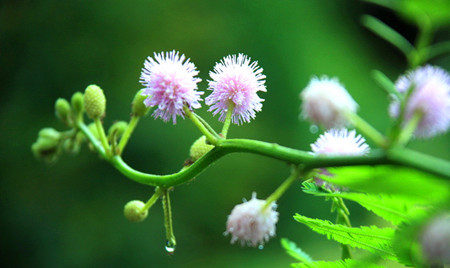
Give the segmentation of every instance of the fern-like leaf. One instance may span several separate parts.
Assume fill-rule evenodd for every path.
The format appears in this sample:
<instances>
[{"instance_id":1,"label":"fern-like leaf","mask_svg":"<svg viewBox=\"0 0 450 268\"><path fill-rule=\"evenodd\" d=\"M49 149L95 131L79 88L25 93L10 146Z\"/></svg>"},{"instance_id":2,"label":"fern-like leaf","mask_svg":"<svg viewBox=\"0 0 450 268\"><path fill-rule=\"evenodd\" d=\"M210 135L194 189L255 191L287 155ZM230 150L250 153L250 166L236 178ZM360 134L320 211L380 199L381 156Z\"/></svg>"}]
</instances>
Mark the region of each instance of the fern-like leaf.
<instances>
[{"instance_id":1,"label":"fern-like leaf","mask_svg":"<svg viewBox=\"0 0 450 268\"><path fill-rule=\"evenodd\" d=\"M297 246L294 242L291 241L286 238L282 238L280 242L281 242L282 247L285 249L288 254L297 260L301 262L313 262L313 260L309 255L299 248Z\"/></svg>"},{"instance_id":2,"label":"fern-like leaf","mask_svg":"<svg viewBox=\"0 0 450 268\"><path fill-rule=\"evenodd\" d=\"M383 266L370 263L356 260L352 259L346 259L344 260L340 260L332 262L326 261L321 261L306 263L295 263L291 265L291 267L296 268L359 268L363 267L368 268L382 268Z\"/></svg>"},{"instance_id":3,"label":"fern-like leaf","mask_svg":"<svg viewBox=\"0 0 450 268\"><path fill-rule=\"evenodd\" d=\"M398 196L416 203L427 204L439 202L450 197L450 182L436 178L435 176L419 171L402 167L382 166L354 166L350 167L344 167L328 169L334 176L320 176L320 178L330 183L367 193L388 194Z\"/></svg>"},{"instance_id":4,"label":"fern-like leaf","mask_svg":"<svg viewBox=\"0 0 450 268\"><path fill-rule=\"evenodd\" d=\"M304 192L318 196L331 197L339 197L359 203L363 207L395 225L405 222L419 214L424 214L425 212L424 208L417 205L415 201L396 196L384 194L347 193L343 192L326 192L318 190L317 187L311 185L311 183L304 183L303 186L304 186L303 190Z\"/></svg>"},{"instance_id":5,"label":"fern-like leaf","mask_svg":"<svg viewBox=\"0 0 450 268\"><path fill-rule=\"evenodd\" d=\"M327 239L332 239L342 244L346 244L353 247L364 249L385 259L396 260L396 256L392 248L392 241L394 234L394 229L390 228L379 228L375 226L363 226L359 228L343 226L345 225L334 224L328 221L317 219L313 219L297 214L295 214L294 219L306 225L317 233L327 235Z\"/></svg>"}]
</instances>

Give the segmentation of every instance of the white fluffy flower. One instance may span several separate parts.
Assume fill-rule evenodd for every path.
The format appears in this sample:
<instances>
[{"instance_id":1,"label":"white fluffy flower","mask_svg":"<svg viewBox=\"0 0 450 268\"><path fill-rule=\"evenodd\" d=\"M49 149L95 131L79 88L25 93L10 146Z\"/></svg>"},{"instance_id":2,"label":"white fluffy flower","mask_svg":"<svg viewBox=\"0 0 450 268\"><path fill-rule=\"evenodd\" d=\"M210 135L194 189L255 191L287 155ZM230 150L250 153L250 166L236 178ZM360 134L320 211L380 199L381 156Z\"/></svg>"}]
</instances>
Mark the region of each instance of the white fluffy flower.
<instances>
[{"instance_id":1,"label":"white fluffy flower","mask_svg":"<svg viewBox=\"0 0 450 268\"><path fill-rule=\"evenodd\" d=\"M245 201L241 204L235 206L228 217L226 230L225 234L232 234L231 244L239 240L241 245L256 246L263 245L271 237L275 235L275 225L278 220L278 212L275 211L277 205L274 203L264 209L263 208L266 201L262 200L256 198L256 193L253 193L252 199L248 201Z\"/></svg>"},{"instance_id":2,"label":"white fluffy flower","mask_svg":"<svg viewBox=\"0 0 450 268\"><path fill-rule=\"evenodd\" d=\"M316 124L322 125L328 129L335 127L343 127L351 124L345 114L346 112L357 113L358 105L339 81L337 78L329 78L324 76L320 79L316 77L312 78L306 88L301 92L300 97L303 101L301 109L302 109L302 116Z\"/></svg>"},{"instance_id":3,"label":"white fluffy flower","mask_svg":"<svg viewBox=\"0 0 450 268\"><path fill-rule=\"evenodd\" d=\"M320 136L315 143L311 144L312 152L318 155L343 156L352 156L365 155L369 153L370 147L365 143L365 139L360 135L356 135L356 131L354 130L349 131L346 129L331 129Z\"/></svg>"},{"instance_id":4,"label":"white fluffy flower","mask_svg":"<svg viewBox=\"0 0 450 268\"><path fill-rule=\"evenodd\" d=\"M431 137L447 131L450 126L450 75L444 70L438 67L428 65L410 72L402 76L397 80L396 85L397 90L404 96L410 94L405 107L404 123L409 121L417 110L424 114L423 115L414 133L416 137L425 138ZM389 110L391 117L395 118L399 117L400 103L399 99L394 99L390 105ZM412 90L411 94L408 90Z\"/></svg>"}]
</instances>

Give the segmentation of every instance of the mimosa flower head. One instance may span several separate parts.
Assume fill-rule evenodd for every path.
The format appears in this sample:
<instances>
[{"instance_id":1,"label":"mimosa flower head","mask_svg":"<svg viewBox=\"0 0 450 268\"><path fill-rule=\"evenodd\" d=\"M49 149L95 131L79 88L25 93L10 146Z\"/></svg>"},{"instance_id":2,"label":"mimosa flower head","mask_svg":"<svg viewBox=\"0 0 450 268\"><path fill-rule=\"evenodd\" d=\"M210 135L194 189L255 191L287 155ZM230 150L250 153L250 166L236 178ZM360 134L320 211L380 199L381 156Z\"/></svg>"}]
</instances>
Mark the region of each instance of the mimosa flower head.
<instances>
[{"instance_id":1,"label":"mimosa flower head","mask_svg":"<svg viewBox=\"0 0 450 268\"><path fill-rule=\"evenodd\" d=\"M219 121L224 121L231 103L234 107L232 118L232 122L236 124L247 122L255 118L256 112L261 111L263 100L257 94L258 91L266 92L265 81L266 76L262 74L263 69L259 67L257 61L251 62L250 58L243 54L231 55L224 58L214 66L214 71L210 72L209 90L213 92L205 99L205 103L210 106L209 111L213 111L214 115L220 113Z\"/></svg>"},{"instance_id":2,"label":"mimosa flower head","mask_svg":"<svg viewBox=\"0 0 450 268\"><path fill-rule=\"evenodd\" d=\"M141 75L140 82L146 87L141 95L148 96L144 101L145 105L151 107L157 107L153 114L154 118L161 118L165 121L172 119L173 123L176 124L176 116L178 115L184 118L184 113L183 108L186 104L189 109L196 109L201 107L200 103L201 99L200 97L204 92L197 91L197 85L202 79L195 77L198 73L195 66L189 59L185 60L185 56L175 51L169 52L154 54L154 58L148 57L144 64Z\"/></svg>"}]
</instances>

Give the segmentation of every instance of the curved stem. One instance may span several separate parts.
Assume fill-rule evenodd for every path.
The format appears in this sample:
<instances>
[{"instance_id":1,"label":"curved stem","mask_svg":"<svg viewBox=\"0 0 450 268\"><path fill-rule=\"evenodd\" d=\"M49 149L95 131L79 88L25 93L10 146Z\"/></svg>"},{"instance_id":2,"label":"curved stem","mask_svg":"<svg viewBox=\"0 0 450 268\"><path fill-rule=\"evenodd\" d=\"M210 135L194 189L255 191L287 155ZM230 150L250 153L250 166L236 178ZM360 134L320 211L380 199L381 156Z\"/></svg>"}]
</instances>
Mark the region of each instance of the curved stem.
<instances>
[{"instance_id":1,"label":"curved stem","mask_svg":"<svg viewBox=\"0 0 450 268\"><path fill-rule=\"evenodd\" d=\"M132 115L132 116L128 125L119 143L118 148L119 153L120 155L123 151L130 137L139 121L140 117L138 116Z\"/></svg>"},{"instance_id":2,"label":"curved stem","mask_svg":"<svg viewBox=\"0 0 450 268\"><path fill-rule=\"evenodd\" d=\"M379 147L384 148L388 147L388 142L384 136L379 132L371 125L365 121L365 120L355 113L347 113L347 115L354 124L357 129L365 136L369 138L376 143Z\"/></svg>"},{"instance_id":3,"label":"curved stem","mask_svg":"<svg viewBox=\"0 0 450 268\"><path fill-rule=\"evenodd\" d=\"M148 185L164 187L165 188L182 184L189 181L202 172L214 162L225 155L236 152L244 152L253 153L266 156L296 165L300 165L304 170L325 167L351 166L360 165L385 165L392 164L414 168L434 174L450 180L450 166L447 161L426 155L404 148L393 148L388 151L380 150L373 150L370 155L362 157L358 156L317 156L305 151L297 150L279 145L278 144L246 139L219 139L214 149L213 149L188 167L182 169L177 173L166 175L157 175L141 172L134 169L124 162L120 155L109 156L89 130L85 124L79 122L78 127L90 141L102 157L113 164L113 166L128 178L137 182Z\"/></svg>"},{"instance_id":4,"label":"curved stem","mask_svg":"<svg viewBox=\"0 0 450 268\"><path fill-rule=\"evenodd\" d=\"M109 153L109 146L105 133L103 126L101 122L100 118L95 118L94 121L99 135L100 141L104 149L107 154ZM78 124L80 124L79 122Z\"/></svg>"},{"instance_id":5,"label":"curved stem","mask_svg":"<svg viewBox=\"0 0 450 268\"><path fill-rule=\"evenodd\" d=\"M214 145L216 144L218 139L209 131L208 130L196 116L190 111L188 107L184 106L184 108L183 108L186 115L194 124L205 136L206 138L210 143Z\"/></svg>"},{"instance_id":6,"label":"curved stem","mask_svg":"<svg viewBox=\"0 0 450 268\"><path fill-rule=\"evenodd\" d=\"M301 168L295 167L292 171L290 176L266 199L266 202L263 207L263 210L267 209L271 204L280 198L293 183L296 179L298 179L302 170Z\"/></svg>"},{"instance_id":7,"label":"curved stem","mask_svg":"<svg viewBox=\"0 0 450 268\"><path fill-rule=\"evenodd\" d=\"M163 191L160 187L156 187L155 192L151 197L145 204L144 207L143 206L141 210L142 212L146 211L151 208L154 204L159 198L162 195Z\"/></svg>"}]
</instances>

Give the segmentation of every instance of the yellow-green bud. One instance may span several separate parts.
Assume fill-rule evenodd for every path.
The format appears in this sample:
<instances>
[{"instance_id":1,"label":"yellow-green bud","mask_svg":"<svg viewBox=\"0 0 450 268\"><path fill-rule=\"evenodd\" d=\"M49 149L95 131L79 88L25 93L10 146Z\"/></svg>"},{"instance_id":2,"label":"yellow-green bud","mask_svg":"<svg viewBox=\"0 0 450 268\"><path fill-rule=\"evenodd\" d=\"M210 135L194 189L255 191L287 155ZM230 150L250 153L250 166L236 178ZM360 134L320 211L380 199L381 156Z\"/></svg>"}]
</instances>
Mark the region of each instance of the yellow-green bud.
<instances>
[{"instance_id":1,"label":"yellow-green bud","mask_svg":"<svg viewBox=\"0 0 450 268\"><path fill-rule=\"evenodd\" d=\"M44 138L46 139L59 141L60 137L61 137L61 133L53 128L44 128L40 130L39 135L38 133L39 138Z\"/></svg>"},{"instance_id":2,"label":"yellow-green bud","mask_svg":"<svg viewBox=\"0 0 450 268\"><path fill-rule=\"evenodd\" d=\"M144 100L149 96L143 96L142 94L144 90L145 89L142 89L138 91L135 96L132 103L132 111L133 115L138 116L143 116L147 114L150 109L150 107L148 107L144 104Z\"/></svg>"},{"instance_id":3,"label":"yellow-green bud","mask_svg":"<svg viewBox=\"0 0 450 268\"><path fill-rule=\"evenodd\" d=\"M90 85L86 88L84 96L84 106L87 114L89 118L94 119L102 117L105 113L106 105L106 99L102 89L96 85Z\"/></svg>"},{"instance_id":4,"label":"yellow-green bud","mask_svg":"<svg viewBox=\"0 0 450 268\"><path fill-rule=\"evenodd\" d=\"M127 128L128 124L127 122L123 121L119 121L117 122L116 122L109 128L108 133L108 139L111 140L112 140L113 137L117 139L117 138L121 137Z\"/></svg>"},{"instance_id":5,"label":"yellow-green bud","mask_svg":"<svg viewBox=\"0 0 450 268\"><path fill-rule=\"evenodd\" d=\"M142 201L136 200L132 200L134 201L130 201L125 205L124 210L124 215L126 219L132 222L140 222L144 220L148 215L148 210L142 210L142 207L143 209L145 205Z\"/></svg>"},{"instance_id":6,"label":"yellow-green bud","mask_svg":"<svg viewBox=\"0 0 450 268\"><path fill-rule=\"evenodd\" d=\"M32 151L36 158L43 160L47 162L52 162L56 161L60 152L60 142L61 134L53 128L43 128L39 133L37 141L32 145Z\"/></svg>"},{"instance_id":7,"label":"yellow-green bud","mask_svg":"<svg viewBox=\"0 0 450 268\"><path fill-rule=\"evenodd\" d=\"M56 115L64 124L69 125L73 122L72 121L70 117L71 115L71 108L69 103L66 99L62 98L58 98L55 103L55 113Z\"/></svg>"},{"instance_id":8,"label":"yellow-green bud","mask_svg":"<svg viewBox=\"0 0 450 268\"><path fill-rule=\"evenodd\" d=\"M84 99L83 93L79 92L77 92L73 94L71 100L72 107L75 112L76 113L78 114L83 112L84 110L84 102L83 97Z\"/></svg>"},{"instance_id":9,"label":"yellow-green bud","mask_svg":"<svg viewBox=\"0 0 450 268\"><path fill-rule=\"evenodd\" d=\"M206 137L204 136L202 136L196 140L192 145L190 149L190 156L192 160L194 162L214 148L214 146L212 145L206 144Z\"/></svg>"}]
</instances>

